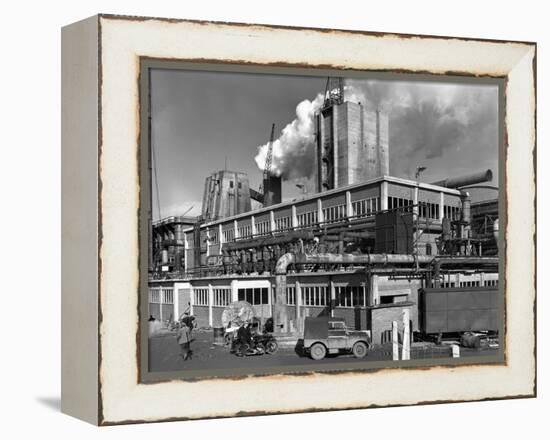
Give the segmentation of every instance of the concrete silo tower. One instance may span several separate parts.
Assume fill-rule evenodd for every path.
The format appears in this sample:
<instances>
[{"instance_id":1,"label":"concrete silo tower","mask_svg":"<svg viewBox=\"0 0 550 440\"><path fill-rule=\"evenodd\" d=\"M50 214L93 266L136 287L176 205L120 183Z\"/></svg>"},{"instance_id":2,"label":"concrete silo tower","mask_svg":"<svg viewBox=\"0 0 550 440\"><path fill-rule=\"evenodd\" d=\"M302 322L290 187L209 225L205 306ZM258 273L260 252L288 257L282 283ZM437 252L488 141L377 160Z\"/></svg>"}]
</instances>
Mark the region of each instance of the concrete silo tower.
<instances>
[{"instance_id":1,"label":"concrete silo tower","mask_svg":"<svg viewBox=\"0 0 550 440\"><path fill-rule=\"evenodd\" d=\"M315 116L315 124L317 148L317 190L320 192L368 180L377 177L389 174L388 129L388 117L387 113L378 109L369 109L366 105L345 101L343 82L341 78L337 79L329 78L323 107Z\"/></svg>"}]
</instances>

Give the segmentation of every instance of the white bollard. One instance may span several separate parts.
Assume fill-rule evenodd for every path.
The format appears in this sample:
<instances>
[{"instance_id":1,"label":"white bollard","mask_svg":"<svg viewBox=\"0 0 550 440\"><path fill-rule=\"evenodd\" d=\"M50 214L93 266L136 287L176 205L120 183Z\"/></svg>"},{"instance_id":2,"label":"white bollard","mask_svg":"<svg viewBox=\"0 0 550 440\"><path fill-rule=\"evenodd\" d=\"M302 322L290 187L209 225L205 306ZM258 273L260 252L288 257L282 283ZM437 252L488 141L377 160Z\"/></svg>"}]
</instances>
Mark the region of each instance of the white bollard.
<instances>
[{"instance_id":1,"label":"white bollard","mask_svg":"<svg viewBox=\"0 0 550 440\"><path fill-rule=\"evenodd\" d=\"M453 344L452 347L452 357L455 358L459 358L460 356L460 346L457 344Z\"/></svg>"},{"instance_id":2,"label":"white bollard","mask_svg":"<svg viewBox=\"0 0 550 440\"><path fill-rule=\"evenodd\" d=\"M404 309L403 312L403 335L402 356L402 360L410 360L410 330L409 309Z\"/></svg>"},{"instance_id":3,"label":"white bollard","mask_svg":"<svg viewBox=\"0 0 550 440\"><path fill-rule=\"evenodd\" d=\"M398 336L398 328L397 323L396 321L392 321L392 341L393 355L393 359L394 361L399 360Z\"/></svg>"}]
</instances>

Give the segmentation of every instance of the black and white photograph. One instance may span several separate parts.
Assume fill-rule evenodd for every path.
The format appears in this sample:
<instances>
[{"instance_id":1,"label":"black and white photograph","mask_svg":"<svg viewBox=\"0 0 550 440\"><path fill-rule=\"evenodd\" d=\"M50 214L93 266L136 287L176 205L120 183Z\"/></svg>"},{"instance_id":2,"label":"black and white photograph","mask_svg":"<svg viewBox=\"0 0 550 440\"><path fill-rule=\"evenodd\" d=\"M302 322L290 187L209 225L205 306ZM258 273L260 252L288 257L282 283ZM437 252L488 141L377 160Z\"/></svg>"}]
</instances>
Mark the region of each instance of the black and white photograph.
<instances>
[{"instance_id":1,"label":"black and white photograph","mask_svg":"<svg viewBox=\"0 0 550 440\"><path fill-rule=\"evenodd\" d=\"M141 90L141 148L146 150L148 176L143 176L147 225L140 228L147 243L148 283L142 293L141 326L146 327L143 349L147 356L146 372L188 377L237 376L245 374L354 370L391 367L493 363L503 362L505 296L499 279L503 269L499 228L504 213L501 194L503 125L502 102L503 82L493 78L361 73L270 72L142 61Z\"/></svg>"},{"instance_id":2,"label":"black and white photograph","mask_svg":"<svg viewBox=\"0 0 550 440\"><path fill-rule=\"evenodd\" d=\"M32 438L50 433L80 439L111 437L221 439L233 436L327 439L362 436L415 439L514 438L544 431L548 392L546 336L549 332L546 267L549 161L547 125L549 58L543 55L550 36L540 1L505 4L467 0L448 6L436 1L341 2L328 4L288 1L178 2L133 0L49 3L24 0L5 4L2 31L5 64L2 70L3 147L3 313L2 388L6 409L0 430L2 438Z\"/></svg>"}]
</instances>

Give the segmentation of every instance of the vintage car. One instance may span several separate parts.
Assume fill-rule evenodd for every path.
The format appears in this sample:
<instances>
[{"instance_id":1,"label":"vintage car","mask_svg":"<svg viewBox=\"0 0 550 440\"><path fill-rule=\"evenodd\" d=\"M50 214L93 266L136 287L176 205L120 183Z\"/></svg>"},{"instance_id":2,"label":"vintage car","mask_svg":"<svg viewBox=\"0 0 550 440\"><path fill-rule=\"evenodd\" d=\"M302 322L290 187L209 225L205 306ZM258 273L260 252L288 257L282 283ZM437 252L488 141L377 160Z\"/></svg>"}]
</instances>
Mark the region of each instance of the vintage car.
<instances>
[{"instance_id":1,"label":"vintage car","mask_svg":"<svg viewBox=\"0 0 550 440\"><path fill-rule=\"evenodd\" d=\"M327 353L334 354L352 353L357 358L364 358L371 346L371 339L368 331L359 331L348 329L343 318L323 317L309 317L305 319L303 346L305 353L315 360L320 360L324 358Z\"/></svg>"}]
</instances>

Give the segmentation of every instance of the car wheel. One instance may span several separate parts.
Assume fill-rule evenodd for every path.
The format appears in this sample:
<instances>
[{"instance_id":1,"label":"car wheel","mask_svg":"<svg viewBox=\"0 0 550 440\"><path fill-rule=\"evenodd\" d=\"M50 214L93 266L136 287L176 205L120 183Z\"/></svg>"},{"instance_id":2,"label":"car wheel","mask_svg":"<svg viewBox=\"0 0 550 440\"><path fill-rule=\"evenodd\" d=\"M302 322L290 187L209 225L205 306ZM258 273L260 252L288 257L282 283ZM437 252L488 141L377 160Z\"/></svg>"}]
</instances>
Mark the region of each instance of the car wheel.
<instances>
[{"instance_id":1,"label":"car wheel","mask_svg":"<svg viewBox=\"0 0 550 440\"><path fill-rule=\"evenodd\" d=\"M316 343L310 347L310 355L313 360L319 360L323 359L326 355L327 350L326 349L324 345L320 343Z\"/></svg>"},{"instance_id":2,"label":"car wheel","mask_svg":"<svg viewBox=\"0 0 550 440\"><path fill-rule=\"evenodd\" d=\"M363 342L358 342L356 343L355 343L352 350L353 354L356 358L362 358L366 356L367 354L368 349L367 345Z\"/></svg>"},{"instance_id":3,"label":"car wheel","mask_svg":"<svg viewBox=\"0 0 550 440\"><path fill-rule=\"evenodd\" d=\"M277 351L278 347L278 343L277 342L272 340L273 341L269 341L266 346L266 352L269 354L271 354Z\"/></svg>"}]
</instances>

